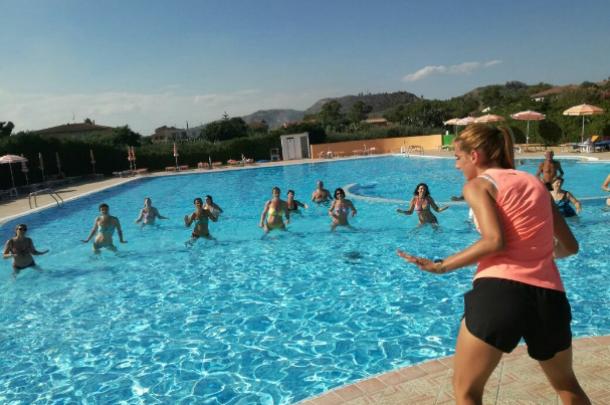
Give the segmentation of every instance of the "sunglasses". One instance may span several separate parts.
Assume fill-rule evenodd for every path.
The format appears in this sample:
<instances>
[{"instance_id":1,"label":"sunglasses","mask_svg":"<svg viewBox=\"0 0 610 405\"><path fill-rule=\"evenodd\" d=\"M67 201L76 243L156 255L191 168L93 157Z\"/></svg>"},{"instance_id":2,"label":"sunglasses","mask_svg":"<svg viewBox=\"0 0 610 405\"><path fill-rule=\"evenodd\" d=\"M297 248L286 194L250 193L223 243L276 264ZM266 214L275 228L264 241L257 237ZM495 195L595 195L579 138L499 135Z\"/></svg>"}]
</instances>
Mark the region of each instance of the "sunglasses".
<instances>
[{"instance_id":1,"label":"sunglasses","mask_svg":"<svg viewBox=\"0 0 610 405\"><path fill-rule=\"evenodd\" d=\"M17 227L16 230L21 231L27 231L27 228L25 227Z\"/></svg>"}]
</instances>

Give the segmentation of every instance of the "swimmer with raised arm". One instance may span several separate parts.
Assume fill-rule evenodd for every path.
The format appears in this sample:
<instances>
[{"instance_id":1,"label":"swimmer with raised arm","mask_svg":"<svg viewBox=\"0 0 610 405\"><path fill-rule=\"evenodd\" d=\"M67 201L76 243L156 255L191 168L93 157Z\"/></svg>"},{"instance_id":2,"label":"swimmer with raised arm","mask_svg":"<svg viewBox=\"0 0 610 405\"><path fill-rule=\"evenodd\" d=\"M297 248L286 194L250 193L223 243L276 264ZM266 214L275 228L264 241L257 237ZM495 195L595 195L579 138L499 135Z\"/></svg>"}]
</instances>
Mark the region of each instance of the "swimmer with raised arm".
<instances>
[{"instance_id":1,"label":"swimmer with raised arm","mask_svg":"<svg viewBox=\"0 0 610 405\"><path fill-rule=\"evenodd\" d=\"M427 184L421 183L416 186L413 195L415 196L411 199L409 207L407 210L397 209L397 212L403 214L410 215L414 212L416 212L418 216L420 226L429 223L433 225L438 225L438 220L431 210L432 209L439 213L447 209L449 206L438 207L434 200L431 196Z\"/></svg>"},{"instance_id":2,"label":"swimmer with raised arm","mask_svg":"<svg viewBox=\"0 0 610 405\"><path fill-rule=\"evenodd\" d=\"M277 187L273 187L272 192L272 198L266 202L263 211L262 210L259 226L267 233L274 229L278 229L285 230L290 220L290 212L285 201L280 199L280 189ZM284 217L286 218L286 222L284 223Z\"/></svg>"},{"instance_id":3,"label":"swimmer with raised arm","mask_svg":"<svg viewBox=\"0 0 610 405\"><path fill-rule=\"evenodd\" d=\"M212 239L208 228L209 219L216 223L217 217L211 213L211 211L203 206L203 200L199 197L194 199L193 203L195 207L194 212L190 215L186 215L184 218L185 227L190 227L194 222L195 226L191 235L191 243L197 239L203 237L208 239Z\"/></svg>"},{"instance_id":4,"label":"swimmer with raised arm","mask_svg":"<svg viewBox=\"0 0 610 405\"><path fill-rule=\"evenodd\" d=\"M528 354L537 361L564 404L591 404L575 375L572 365L572 335L570 327L571 315L570 306L554 259L576 254L579 249L578 243L564 219L554 205L544 184L531 174L514 169L514 152L512 138L507 129L475 124L465 128L455 139L456 168L462 171L467 181L463 189L464 197L477 219L480 239L465 249L442 260L433 261L426 258L413 256L399 250L398 255L426 272L441 274L475 264L477 268L472 289L464 297L464 314L459 331L454 359L453 385L457 404L481 404L485 385L504 353L511 352L523 337L527 345Z\"/></svg>"},{"instance_id":5,"label":"swimmer with raised arm","mask_svg":"<svg viewBox=\"0 0 610 405\"><path fill-rule=\"evenodd\" d=\"M113 235L116 230L119 237L120 243L128 243L123 239L123 235L120 223L118 218L109 214L109 206L103 202L99 207L100 215L95 219L93 227L87 239L81 241L87 244L97 232L93 245L93 249L94 253L99 253L101 248L106 248L112 251L116 251L117 250L113 243Z\"/></svg>"},{"instance_id":6,"label":"swimmer with raised arm","mask_svg":"<svg viewBox=\"0 0 610 405\"><path fill-rule=\"evenodd\" d=\"M46 254L49 250L38 251L34 246L32 239L25 236L27 231L27 224L19 224L15 229L15 236L5 242L3 254L4 259L13 259L12 268L13 266L13 278L22 270L29 267L37 267L32 255L41 255Z\"/></svg>"},{"instance_id":7,"label":"swimmer with raised arm","mask_svg":"<svg viewBox=\"0 0 610 405\"><path fill-rule=\"evenodd\" d=\"M345 226L350 227L348 220L348 215L351 213L352 218L356 215L357 211L353 203L349 200L345 198L345 191L341 188L336 188L334 195L335 199L333 201L329 209L329 215L332 219L331 227L331 231L335 231L337 226Z\"/></svg>"},{"instance_id":8,"label":"swimmer with raised arm","mask_svg":"<svg viewBox=\"0 0 610 405\"><path fill-rule=\"evenodd\" d=\"M294 190L288 190L287 195L287 201L286 199L287 208L290 212L297 213L299 213L299 207L307 209L308 205L299 201L295 199L295 194Z\"/></svg>"},{"instance_id":9,"label":"swimmer with raised arm","mask_svg":"<svg viewBox=\"0 0 610 405\"><path fill-rule=\"evenodd\" d=\"M218 219L220 215L220 214L224 212L222 208L217 204L213 201L213 197L210 195L206 195L204 209L207 209L213 215Z\"/></svg>"},{"instance_id":10,"label":"swimmer with raised arm","mask_svg":"<svg viewBox=\"0 0 610 405\"><path fill-rule=\"evenodd\" d=\"M144 206L141 210L139 215L135 222L136 223L142 223L142 226L147 225L154 225L156 218L161 219L167 219L167 217L162 216L159 212L157 208L152 206L152 201L150 197L144 198Z\"/></svg>"},{"instance_id":11,"label":"swimmer with raised arm","mask_svg":"<svg viewBox=\"0 0 610 405\"><path fill-rule=\"evenodd\" d=\"M316 188L312 194L311 199L311 201L320 204L318 203L323 203L327 202L331 200L331 196L329 190L328 190L324 188L324 184L320 179L319 181L318 179Z\"/></svg>"},{"instance_id":12,"label":"swimmer with raised arm","mask_svg":"<svg viewBox=\"0 0 610 405\"><path fill-rule=\"evenodd\" d=\"M558 177L552 181L552 189L550 193L554 202L558 209L561 214L565 217L572 217L577 215L581 210L581 205L580 201L573 196L571 192L561 189L564 182L564 178ZM571 203L575 205L576 210L569 204Z\"/></svg>"}]
</instances>

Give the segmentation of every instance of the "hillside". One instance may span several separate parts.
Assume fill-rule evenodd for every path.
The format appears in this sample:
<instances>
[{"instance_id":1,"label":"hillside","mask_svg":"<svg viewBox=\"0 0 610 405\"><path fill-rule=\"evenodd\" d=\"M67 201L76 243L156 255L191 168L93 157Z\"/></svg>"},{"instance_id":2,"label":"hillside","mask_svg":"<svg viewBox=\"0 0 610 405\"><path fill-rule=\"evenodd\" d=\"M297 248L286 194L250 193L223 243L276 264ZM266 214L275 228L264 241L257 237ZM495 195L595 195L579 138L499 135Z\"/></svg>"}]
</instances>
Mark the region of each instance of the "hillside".
<instances>
[{"instance_id":1,"label":"hillside","mask_svg":"<svg viewBox=\"0 0 610 405\"><path fill-rule=\"evenodd\" d=\"M300 121L304 117L304 112L292 109L272 109L268 110L260 110L248 115L241 117L247 123L260 122L265 121L271 130L280 127L283 123L288 122Z\"/></svg>"},{"instance_id":2,"label":"hillside","mask_svg":"<svg viewBox=\"0 0 610 405\"><path fill-rule=\"evenodd\" d=\"M388 109L401 104L408 104L418 100L418 97L411 93L403 91L388 93L350 95L336 98L327 98L319 100L306 110L304 114L309 115L319 113L323 105L327 102L334 100L338 101L342 106L342 110L345 114L350 109L352 105L358 101L362 101L366 104L372 107L371 115L378 115Z\"/></svg>"}]
</instances>

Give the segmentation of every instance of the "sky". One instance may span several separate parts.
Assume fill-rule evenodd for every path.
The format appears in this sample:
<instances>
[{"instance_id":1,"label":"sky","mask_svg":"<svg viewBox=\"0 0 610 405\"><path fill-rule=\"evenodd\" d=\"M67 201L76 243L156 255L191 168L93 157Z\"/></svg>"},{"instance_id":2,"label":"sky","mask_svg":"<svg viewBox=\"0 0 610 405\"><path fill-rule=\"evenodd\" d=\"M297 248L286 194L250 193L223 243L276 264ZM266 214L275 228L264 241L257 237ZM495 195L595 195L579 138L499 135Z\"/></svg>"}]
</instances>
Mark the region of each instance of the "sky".
<instances>
[{"instance_id":1,"label":"sky","mask_svg":"<svg viewBox=\"0 0 610 405\"><path fill-rule=\"evenodd\" d=\"M195 126L218 119L226 112L230 116L242 116L262 109L285 108L304 110L321 98L338 97L349 94L406 91L428 98L445 99L461 95L477 87L516 80L531 84L543 82L559 85L610 78L610 0L574 0L509 1L491 0L393 0L375 2L360 0L217 0L103 0L0 0L0 50L0 121L13 121L16 131L41 129L91 118L101 125L126 125L145 136L161 126Z\"/></svg>"}]
</instances>

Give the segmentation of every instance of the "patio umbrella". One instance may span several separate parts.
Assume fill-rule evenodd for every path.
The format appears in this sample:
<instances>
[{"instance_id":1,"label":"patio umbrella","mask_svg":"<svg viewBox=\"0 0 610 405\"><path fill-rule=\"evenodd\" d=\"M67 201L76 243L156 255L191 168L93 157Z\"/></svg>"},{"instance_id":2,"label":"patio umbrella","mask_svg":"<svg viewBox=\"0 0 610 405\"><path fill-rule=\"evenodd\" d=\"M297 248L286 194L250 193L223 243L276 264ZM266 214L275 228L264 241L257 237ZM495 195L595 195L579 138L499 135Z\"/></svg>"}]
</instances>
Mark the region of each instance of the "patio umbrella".
<instances>
[{"instance_id":1,"label":"patio umbrella","mask_svg":"<svg viewBox=\"0 0 610 405\"><path fill-rule=\"evenodd\" d=\"M465 117L458 120L457 123L458 126L466 126L471 124L475 122L475 118L468 116L469 117Z\"/></svg>"},{"instance_id":2,"label":"patio umbrella","mask_svg":"<svg viewBox=\"0 0 610 405\"><path fill-rule=\"evenodd\" d=\"M475 124L476 123L489 123L500 122L505 121L504 117L497 115L491 114L487 114L482 116L481 116L474 119Z\"/></svg>"},{"instance_id":3,"label":"patio umbrella","mask_svg":"<svg viewBox=\"0 0 610 405\"><path fill-rule=\"evenodd\" d=\"M39 160L39 165L42 175L42 179L43 183L45 181L44 168L44 162L42 153L39 152L38 154Z\"/></svg>"},{"instance_id":4,"label":"patio umbrella","mask_svg":"<svg viewBox=\"0 0 610 405\"><path fill-rule=\"evenodd\" d=\"M604 114L604 109L592 105L584 104L574 106L564 111L562 115L571 116L582 116L581 142L585 142L584 141L585 116Z\"/></svg>"},{"instance_id":5,"label":"patio umbrella","mask_svg":"<svg viewBox=\"0 0 610 405\"><path fill-rule=\"evenodd\" d=\"M454 127L454 132L457 136L457 129L458 123L460 120L460 118L453 118L443 122L444 125L453 125Z\"/></svg>"},{"instance_id":6,"label":"patio umbrella","mask_svg":"<svg viewBox=\"0 0 610 405\"><path fill-rule=\"evenodd\" d=\"M543 114L535 111L528 110L526 111L519 112L511 115L511 118L522 121L527 121L526 140L526 144L529 144L529 131L530 127L529 125L530 121L538 121L543 120L547 117Z\"/></svg>"},{"instance_id":7,"label":"patio umbrella","mask_svg":"<svg viewBox=\"0 0 610 405\"><path fill-rule=\"evenodd\" d=\"M12 155L8 154L1 157L0 158L0 164L9 164L9 168L11 176L12 186L13 190L15 188L14 175L13 177L12 166L10 166L14 163L27 162L27 159L23 157L16 155Z\"/></svg>"}]
</instances>

